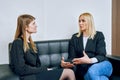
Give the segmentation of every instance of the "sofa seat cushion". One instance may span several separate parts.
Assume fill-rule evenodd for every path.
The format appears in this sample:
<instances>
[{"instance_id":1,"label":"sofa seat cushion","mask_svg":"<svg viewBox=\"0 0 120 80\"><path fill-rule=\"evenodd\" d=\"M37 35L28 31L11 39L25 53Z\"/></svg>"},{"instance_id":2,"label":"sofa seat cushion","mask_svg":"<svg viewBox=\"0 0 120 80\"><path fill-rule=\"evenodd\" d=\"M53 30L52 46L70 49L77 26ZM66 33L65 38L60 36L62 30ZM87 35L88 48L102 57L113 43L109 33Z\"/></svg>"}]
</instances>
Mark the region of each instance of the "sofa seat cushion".
<instances>
[{"instance_id":1,"label":"sofa seat cushion","mask_svg":"<svg viewBox=\"0 0 120 80\"><path fill-rule=\"evenodd\" d=\"M20 80L19 77L20 76L15 75L11 70L9 66L9 64L4 64L0 65L0 80Z\"/></svg>"}]
</instances>

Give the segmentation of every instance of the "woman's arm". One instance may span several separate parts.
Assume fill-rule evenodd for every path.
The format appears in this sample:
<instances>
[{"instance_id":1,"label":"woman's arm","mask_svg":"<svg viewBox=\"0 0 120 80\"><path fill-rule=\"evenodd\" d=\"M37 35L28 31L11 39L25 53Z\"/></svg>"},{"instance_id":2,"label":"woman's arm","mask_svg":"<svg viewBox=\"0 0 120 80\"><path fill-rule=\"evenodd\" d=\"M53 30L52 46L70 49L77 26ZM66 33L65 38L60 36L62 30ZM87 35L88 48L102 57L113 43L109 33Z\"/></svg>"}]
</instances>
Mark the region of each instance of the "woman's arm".
<instances>
[{"instance_id":1,"label":"woman's arm","mask_svg":"<svg viewBox=\"0 0 120 80\"><path fill-rule=\"evenodd\" d=\"M95 57L97 58L98 62L100 62L106 59L106 47L105 40L104 36L102 32L98 32L97 38L98 37L97 41L96 45L97 43L96 50L96 56Z\"/></svg>"}]
</instances>

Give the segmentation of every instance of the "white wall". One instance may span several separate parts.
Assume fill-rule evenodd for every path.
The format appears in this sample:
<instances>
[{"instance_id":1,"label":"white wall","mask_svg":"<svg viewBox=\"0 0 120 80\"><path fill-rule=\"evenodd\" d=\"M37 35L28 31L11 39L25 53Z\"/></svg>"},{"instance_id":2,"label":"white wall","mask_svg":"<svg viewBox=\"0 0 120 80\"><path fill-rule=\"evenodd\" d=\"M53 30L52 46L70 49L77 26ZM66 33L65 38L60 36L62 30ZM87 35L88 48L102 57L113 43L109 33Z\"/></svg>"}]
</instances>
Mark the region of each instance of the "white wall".
<instances>
[{"instance_id":1,"label":"white wall","mask_svg":"<svg viewBox=\"0 0 120 80\"><path fill-rule=\"evenodd\" d=\"M111 12L112 6L111 4L112 0L90 0L92 1L86 0L23 0L0 0L0 41L0 64L4 64L9 63L8 52L8 43L11 42L12 42L16 28L16 21L17 17L21 14L27 13L32 15L36 17L36 21L38 25L38 30L37 34L33 34L33 40L37 41L42 40L64 39L68 39L71 38L72 34L78 32L78 21L77 23L78 17L79 15L84 12L90 12L94 17L96 28L98 30L103 32L105 36L106 41L107 49L108 54L111 54Z\"/></svg>"}]
</instances>

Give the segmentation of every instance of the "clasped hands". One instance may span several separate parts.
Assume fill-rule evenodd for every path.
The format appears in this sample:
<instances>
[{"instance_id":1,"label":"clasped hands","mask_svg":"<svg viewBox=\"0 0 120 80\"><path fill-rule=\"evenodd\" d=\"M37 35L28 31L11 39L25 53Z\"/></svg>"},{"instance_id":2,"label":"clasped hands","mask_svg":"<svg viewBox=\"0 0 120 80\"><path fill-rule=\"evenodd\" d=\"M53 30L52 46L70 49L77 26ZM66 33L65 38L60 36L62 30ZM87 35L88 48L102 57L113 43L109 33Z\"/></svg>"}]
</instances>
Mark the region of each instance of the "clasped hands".
<instances>
[{"instance_id":1,"label":"clasped hands","mask_svg":"<svg viewBox=\"0 0 120 80\"><path fill-rule=\"evenodd\" d=\"M92 61L85 52L84 50L83 52L84 56L80 58L75 58L70 62L66 62L64 61L64 57L62 57L61 64L62 67L67 68L71 68L75 66L75 65L82 64L88 64L92 63ZM72 63L71 64L71 62L72 62Z\"/></svg>"}]
</instances>

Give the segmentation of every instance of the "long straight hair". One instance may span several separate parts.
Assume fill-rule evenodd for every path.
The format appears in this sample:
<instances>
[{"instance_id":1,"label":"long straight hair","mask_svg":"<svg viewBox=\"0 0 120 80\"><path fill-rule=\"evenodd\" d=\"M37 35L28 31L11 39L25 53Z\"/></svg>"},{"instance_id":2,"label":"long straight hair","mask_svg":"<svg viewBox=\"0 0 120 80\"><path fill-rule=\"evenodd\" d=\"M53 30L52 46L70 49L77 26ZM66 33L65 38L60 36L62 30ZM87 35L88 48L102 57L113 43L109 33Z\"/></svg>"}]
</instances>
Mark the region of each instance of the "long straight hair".
<instances>
[{"instance_id":1,"label":"long straight hair","mask_svg":"<svg viewBox=\"0 0 120 80\"><path fill-rule=\"evenodd\" d=\"M30 22L31 22L36 19L35 18L35 17L32 16L27 14L22 14L24 15L20 15L17 20L17 27L14 39L16 39L22 37L23 39L23 44L24 52L28 51L30 48L28 43L26 39L26 35L25 28L29 26ZM35 53L37 53L37 49L35 44L32 39L30 35L29 39L31 48L32 48Z\"/></svg>"},{"instance_id":2,"label":"long straight hair","mask_svg":"<svg viewBox=\"0 0 120 80\"><path fill-rule=\"evenodd\" d=\"M81 16L84 17L87 22L88 26L88 30L89 38L93 39L96 33L94 22L93 16L89 13L82 13L79 17L78 22ZM80 28L79 29L79 33L78 31L77 37L79 37L80 36L82 32Z\"/></svg>"}]
</instances>

